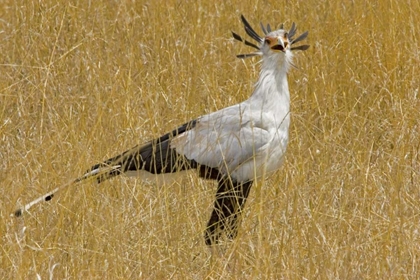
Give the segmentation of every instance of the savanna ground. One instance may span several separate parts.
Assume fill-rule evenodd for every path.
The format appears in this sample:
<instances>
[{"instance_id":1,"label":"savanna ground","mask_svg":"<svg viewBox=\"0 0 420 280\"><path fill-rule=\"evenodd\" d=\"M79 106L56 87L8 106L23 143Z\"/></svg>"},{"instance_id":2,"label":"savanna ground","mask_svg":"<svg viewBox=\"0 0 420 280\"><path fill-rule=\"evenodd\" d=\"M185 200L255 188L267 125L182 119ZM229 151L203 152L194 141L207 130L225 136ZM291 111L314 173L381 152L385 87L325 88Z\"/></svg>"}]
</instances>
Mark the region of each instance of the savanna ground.
<instances>
[{"instance_id":1,"label":"savanna ground","mask_svg":"<svg viewBox=\"0 0 420 280\"><path fill-rule=\"evenodd\" d=\"M7 279L232 279L418 279L420 275L420 98L419 1L376 1L197 1L13 1L1 1L0 8L0 224L0 278ZM203 234L213 203L215 184L198 179L194 172L169 186L158 186L136 179L120 177L99 185L87 182L59 193L53 201L33 207L28 214L18 219L9 215L19 206L83 173L91 165L164 133L193 118L244 100L250 95L258 74L258 59L239 60L234 55L251 50L231 38L231 29L245 36L239 17L242 12L259 32L259 21L276 26L283 21L288 28L294 20L301 32L309 30L309 51L295 53L296 69L291 70L289 80L292 102L291 139L283 169L252 188L238 238L212 252L204 245Z\"/></svg>"}]
</instances>

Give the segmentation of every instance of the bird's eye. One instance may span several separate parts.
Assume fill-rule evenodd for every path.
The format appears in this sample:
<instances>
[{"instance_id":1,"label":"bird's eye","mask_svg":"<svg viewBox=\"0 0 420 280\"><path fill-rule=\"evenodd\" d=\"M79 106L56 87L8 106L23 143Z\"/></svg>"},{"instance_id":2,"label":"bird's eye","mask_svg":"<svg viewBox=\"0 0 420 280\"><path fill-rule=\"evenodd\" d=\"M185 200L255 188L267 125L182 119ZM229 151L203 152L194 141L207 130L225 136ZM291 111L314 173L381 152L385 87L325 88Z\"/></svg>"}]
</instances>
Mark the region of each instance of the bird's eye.
<instances>
[{"instance_id":1,"label":"bird's eye","mask_svg":"<svg viewBox=\"0 0 420 280\"><path fill-rule=\"evenodd\" d=\"M271 45L271 40L268 38L266 38L265 41L266 44Z\"/></svg>"}]
</instances>

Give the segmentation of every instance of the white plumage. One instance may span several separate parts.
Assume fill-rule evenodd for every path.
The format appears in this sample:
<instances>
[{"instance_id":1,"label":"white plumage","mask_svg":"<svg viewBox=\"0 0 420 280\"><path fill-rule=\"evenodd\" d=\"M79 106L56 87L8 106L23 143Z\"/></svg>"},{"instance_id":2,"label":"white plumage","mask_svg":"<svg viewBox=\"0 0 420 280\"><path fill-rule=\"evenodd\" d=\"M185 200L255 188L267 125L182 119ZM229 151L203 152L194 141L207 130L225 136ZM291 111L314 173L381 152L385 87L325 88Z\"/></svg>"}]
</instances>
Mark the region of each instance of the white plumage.
<instances>
[{"instance_id":1,"label":"white plumage","mask_svg":"<svg viewBox=\"0 0 420 280\"><path fill-rule=\"evenodd\" d=\"M26 205L14 213L18 216L38 202L51 199L55 192L69 185L93 177L99 182L123 173L140 175L146 172L154 174L171 173L189 169L198 169L200 177L218 180L218 187L213 211L205 233L206 244L211 245L218 242L222 232L226 232L228 237L233 238L237 235L238 217L243 208L253 180L276 170L281 166L289 138L290 112L290 99L287 78L287 72L292 63L292 50L305 50L310 46L291 46L307 37L307 31L294 40L296 29L294 23L288 32L282 28L272 32L270 26L261 25L265 38L259 37L242 15L242 20L247 34L257 42L258 46L233 33L233 37L256 49L255 53L238 55L239 59L262 55L260 75L250 98L243 102L200 117L157 139L131 149L102 163L95 165L83 176L50 192Z\"/></svg>"},{"instance_id":2,"label":"white plumage","mask_svg":"<svg viewBox=\"0 0 420 280\"><path fill-rule=\"evenodd\" d=\"M281 158L285 152L288 139L288 128L290 122L288 92L277 92L273 93L273 103L269 105L263 102L256 108L252 100L260 97L252 97L244 102L214 113L199 118L195 127L176 137L172 140L171 145L178 153L203 165L218 169L224 175L229 175L235 180L241 182L254 179L255 174L260 175L265 166L270 170L274 170L279 167ZM284 109L288 110L281 115L275 112ZM273 156L277 156L276 161L267 161Z\"/></svg>"},{"instance_id":3,"label":"white plumage","mask_svg":"<svg viewBox=\"0 0 420 280\"><path fill-rule=\"evenodd\" d=\"M285 48L284 55L280 55L272 50L268 44L263 44L261 50L263 56L261 72L253 93L249 99L241 103L198 118L196 126L173 139L170 145L179 153L201 164L217 169L225 175L229 174L234 181L245 182L260 177L267 172L275 171L280 167L288 143L290 119L290 98L287 79L287 72L292 59L292 53L289 47ZM289 44L285 30L279 30L269 33L268 37L277 38L279 45Z\"/></svg>"}]
</instances>

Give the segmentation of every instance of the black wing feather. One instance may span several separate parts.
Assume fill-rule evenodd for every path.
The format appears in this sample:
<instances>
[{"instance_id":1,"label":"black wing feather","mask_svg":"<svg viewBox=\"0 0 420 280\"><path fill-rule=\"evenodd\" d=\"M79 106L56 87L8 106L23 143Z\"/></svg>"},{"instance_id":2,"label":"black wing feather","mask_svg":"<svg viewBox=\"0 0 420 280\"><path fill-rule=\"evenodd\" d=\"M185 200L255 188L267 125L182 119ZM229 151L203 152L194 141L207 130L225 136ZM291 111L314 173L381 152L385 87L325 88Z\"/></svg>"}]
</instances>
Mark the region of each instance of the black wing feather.
<instances>
[{"instance_id":1,"label":"black wing feather","mask_svg":"<svg viewBox=\"0 0 420 280\"><path fill-rule=\"evenodd\" d=\"M189 160L180 154L176 153L175 149L170 148L170 140L174 137L187 131L195 127L196 121L194 120L183 125L169 133L151 141L146 144L137 146L103 162L95 165L90 170L92 171L115 166L119 168L113 168L111 171L101 175L97 178L98 183L110 178L117 176L128 171L135 171L144 170L154 174L169 173L197 167L197 162Z\"/></svg>"}]
</instances>

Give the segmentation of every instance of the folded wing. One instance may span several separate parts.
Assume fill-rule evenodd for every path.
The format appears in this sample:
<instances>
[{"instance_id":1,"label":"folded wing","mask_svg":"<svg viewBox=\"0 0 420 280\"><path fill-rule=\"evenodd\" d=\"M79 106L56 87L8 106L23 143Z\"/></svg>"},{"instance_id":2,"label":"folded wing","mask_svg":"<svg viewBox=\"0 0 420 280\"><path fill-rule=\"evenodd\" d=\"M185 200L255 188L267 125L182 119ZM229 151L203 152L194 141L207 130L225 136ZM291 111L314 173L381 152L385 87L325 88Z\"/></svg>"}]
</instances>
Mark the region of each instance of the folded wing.
<instances>
[{"instance_id":1,"label":"folded wing","mask_svg":"<svg viewBox=\"0 0 420 280\"><path fill-rule=\"evenodd\" d=\"M263 155L265 149L272 137L269 131L261 127L255 117L251 114L249 109L246 104L242 103L208 115L204 116L198 120L194 128L183 133L174 138L170 145L179 154L202 165L212 168L217 168L222 175L231 175L234 179L238 179L234 175L243 165ZM254 179L250 174L248 180ZM243 177L239 180L243 181Z\"/></svg>"}]
</instances>

